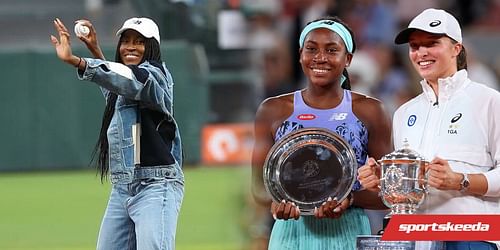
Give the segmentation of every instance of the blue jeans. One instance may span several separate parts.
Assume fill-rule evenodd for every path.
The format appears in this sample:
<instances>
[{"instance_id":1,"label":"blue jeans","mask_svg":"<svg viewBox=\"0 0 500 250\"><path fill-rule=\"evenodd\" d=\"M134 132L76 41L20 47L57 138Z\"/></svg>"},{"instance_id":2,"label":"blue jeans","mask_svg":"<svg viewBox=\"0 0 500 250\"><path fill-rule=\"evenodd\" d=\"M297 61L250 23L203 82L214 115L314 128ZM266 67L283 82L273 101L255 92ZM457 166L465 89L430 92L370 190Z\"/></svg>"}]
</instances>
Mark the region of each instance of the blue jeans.
<instances>
[{"instance_id":1,"label":"blue jeans","mask_svg":"<svg viewBox=\"0 0 500 250\"><path fill-rule=\"evenodd\" d=\"M489 242L479 241L448 241L446 242L445 243L445 249L448 250L496 250L498 249L495 244Z\"/></svg>"},{"instance_id":2,"label":"blue jeans","mask_svg":"<svg viewBox=\"0 0 500 250\"><path fill-rule=\"evenodd\" d=\"M177 179L159 178L148 178L150 179L137 180L129 184L114 184L112 188L106 211L103 218L97 243L97 250L165 250L175 249L175 235L178 216L183 196L184 186L182 182Z\"/></svg>"}]
</instances>

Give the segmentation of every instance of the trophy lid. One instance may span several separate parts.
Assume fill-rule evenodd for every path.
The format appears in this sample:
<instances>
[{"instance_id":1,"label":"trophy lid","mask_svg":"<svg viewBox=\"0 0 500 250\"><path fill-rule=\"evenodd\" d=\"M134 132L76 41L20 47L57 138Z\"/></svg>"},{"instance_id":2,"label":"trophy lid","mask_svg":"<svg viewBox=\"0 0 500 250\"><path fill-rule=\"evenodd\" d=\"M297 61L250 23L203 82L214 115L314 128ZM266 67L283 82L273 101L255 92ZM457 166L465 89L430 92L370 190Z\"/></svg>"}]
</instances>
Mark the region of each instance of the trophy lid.
<instances>
[{"instance_id":1,"label":"trophy lid","mask_svg":"<svg viewBox=\"0 0 500 250\"><path fill-rule=\"evenodd\" d=\"M419 154L419 153L414 150L409 148L409 144L406 138L405 139L403 144L403 148L399 149L388 154L382 157L380 161L402 160L421 161L425 161L425 158Z\"/></svg>"}]
</instances>

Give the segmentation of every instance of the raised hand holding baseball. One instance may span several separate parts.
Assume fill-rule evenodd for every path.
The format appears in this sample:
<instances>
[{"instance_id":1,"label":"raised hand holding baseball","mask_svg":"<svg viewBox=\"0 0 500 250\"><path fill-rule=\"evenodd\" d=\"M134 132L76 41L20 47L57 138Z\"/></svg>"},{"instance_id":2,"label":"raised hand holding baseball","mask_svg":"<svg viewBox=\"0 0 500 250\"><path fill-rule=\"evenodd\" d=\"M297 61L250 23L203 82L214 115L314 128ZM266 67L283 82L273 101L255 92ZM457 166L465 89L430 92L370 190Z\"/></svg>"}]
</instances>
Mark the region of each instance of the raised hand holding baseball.
<instances>
[{"instance_id":1,"label":"raised hand holding baseball","mask_svg":"<svg viewBox=\"0 0 500 250\"><path fill-rule=\"evenodd\" d=\"M82 22L77 22L74 27L74 30L75 34L79 37L84 37L89 35L90 31L89 27L85 26Z\"/></svg>"}]
</instances>

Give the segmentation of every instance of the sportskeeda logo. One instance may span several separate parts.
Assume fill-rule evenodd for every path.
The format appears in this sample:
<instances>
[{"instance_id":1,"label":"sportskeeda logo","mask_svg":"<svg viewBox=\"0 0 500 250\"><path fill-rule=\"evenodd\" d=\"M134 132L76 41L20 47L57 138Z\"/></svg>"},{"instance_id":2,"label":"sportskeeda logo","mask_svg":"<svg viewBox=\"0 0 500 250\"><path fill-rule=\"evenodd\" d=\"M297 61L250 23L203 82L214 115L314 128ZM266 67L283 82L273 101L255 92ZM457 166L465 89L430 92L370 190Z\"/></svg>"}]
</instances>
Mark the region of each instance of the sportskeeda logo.
<instances>
[{"instance_id":1,"label":"sportskeeda logo","mask_svg":"<svg viewBox=\"0 0 500 250\"><path fill-rule=\"evenodd\" d=\"M421 240L426 241L440 240L449 241L463 240L468 241L496 241L500 240L500 214L469 214L465 215L451 214L426 214L398 215L396 214L391 216L382 236L382 240L387 241L417 241Z\"/></svg>"},{"instance_id":2,"label":"sportskeeda logo","mask_svg":"<svg viewBox=\"0 0 500 250\"><path fill-rule=\"evenodd\" d=\"M448 222L445 224L434 223L430 224L400 224L398 231L403 232L409 234L413 232L488 232L490 229L490 225L485 223L480 222L473 224L460 224Z\"/></svg>"}]
</instances>

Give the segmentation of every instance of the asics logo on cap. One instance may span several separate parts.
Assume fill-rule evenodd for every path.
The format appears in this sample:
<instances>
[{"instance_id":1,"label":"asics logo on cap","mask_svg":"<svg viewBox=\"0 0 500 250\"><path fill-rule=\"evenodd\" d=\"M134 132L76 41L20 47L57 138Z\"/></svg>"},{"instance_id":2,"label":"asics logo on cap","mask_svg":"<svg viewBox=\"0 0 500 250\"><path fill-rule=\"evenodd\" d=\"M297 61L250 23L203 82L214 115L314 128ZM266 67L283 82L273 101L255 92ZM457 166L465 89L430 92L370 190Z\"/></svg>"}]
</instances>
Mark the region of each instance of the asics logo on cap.
<instances>
[{"instance_id":1,"label":"asics logo on cap","mask_svg":"<svg viewBox=\"0 0 500 250\"><path fill-rule=\"evenodd\" d=\"M141 24L143 22L140 20L135 20L133 23L137 25Z\"/></svg>"},{"instance_id":2,"label":"asics logo on cap","mask_svg":"<svg viewBox=\"0 0 500 250\"><path fill-rule=\"evenodd\" d=\"M434 27L439 26L441 23L441 21L437 20L432 21L429 25L429 26Z\"/></svg>"}]
</instances>

